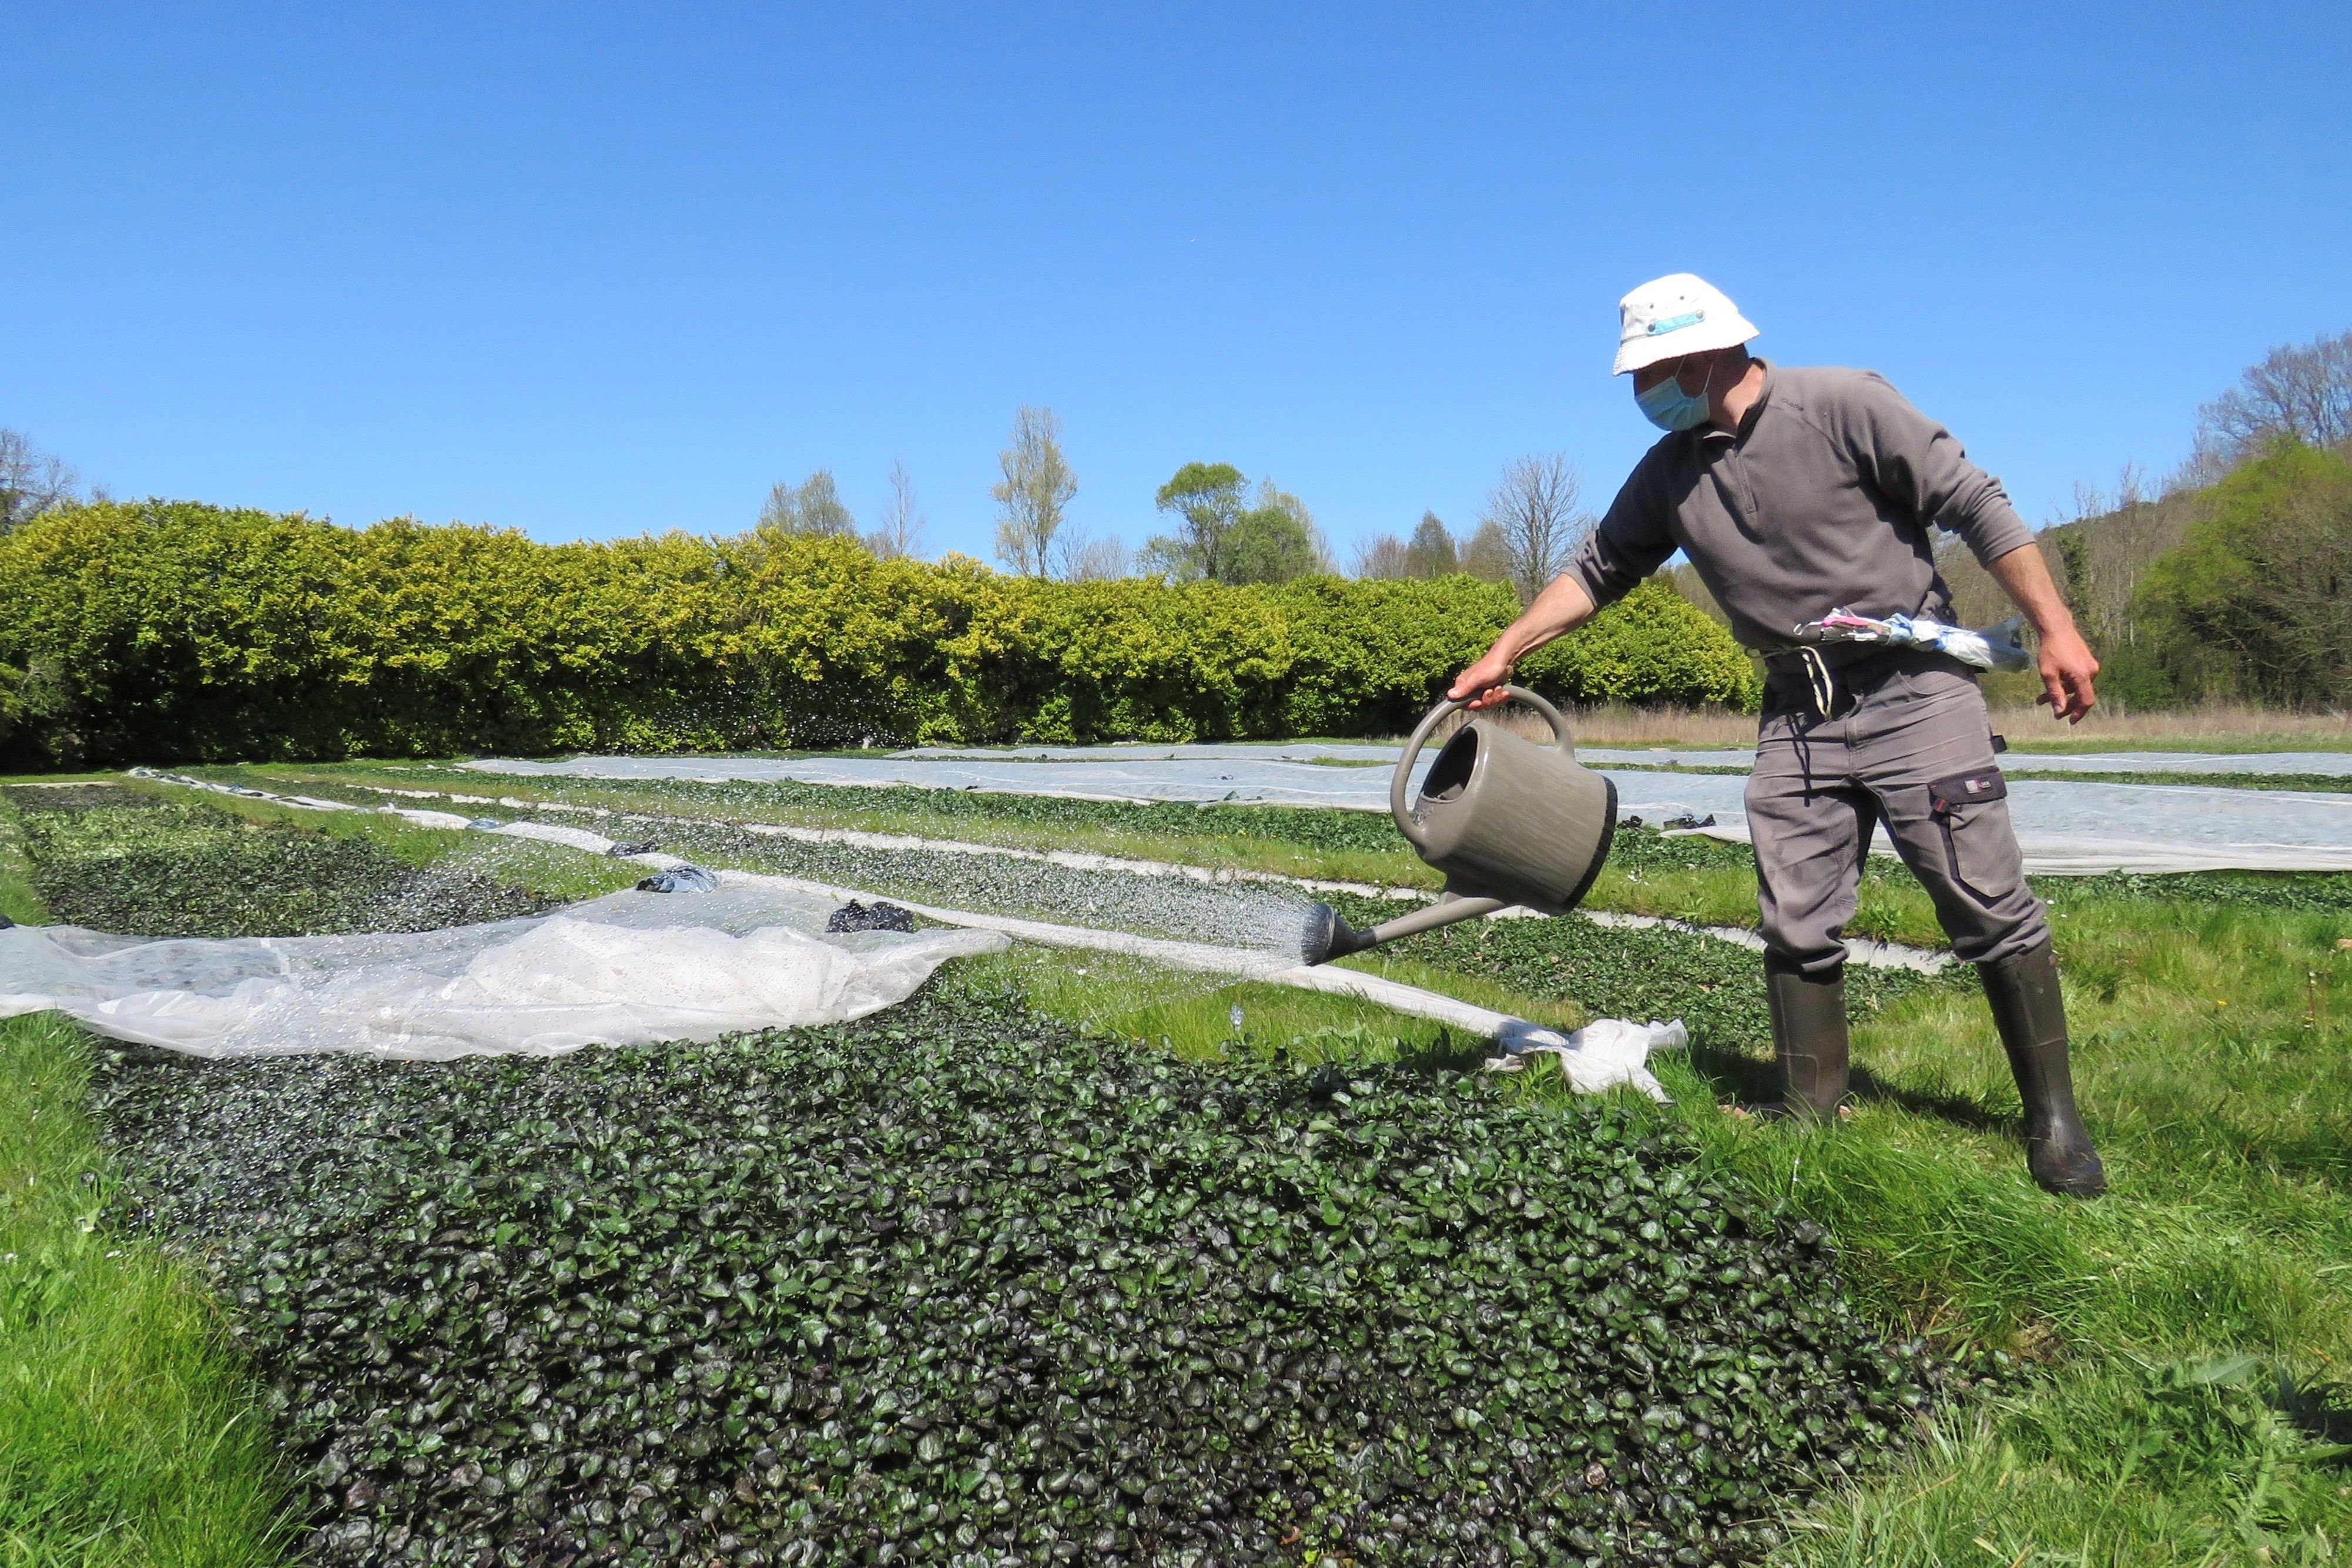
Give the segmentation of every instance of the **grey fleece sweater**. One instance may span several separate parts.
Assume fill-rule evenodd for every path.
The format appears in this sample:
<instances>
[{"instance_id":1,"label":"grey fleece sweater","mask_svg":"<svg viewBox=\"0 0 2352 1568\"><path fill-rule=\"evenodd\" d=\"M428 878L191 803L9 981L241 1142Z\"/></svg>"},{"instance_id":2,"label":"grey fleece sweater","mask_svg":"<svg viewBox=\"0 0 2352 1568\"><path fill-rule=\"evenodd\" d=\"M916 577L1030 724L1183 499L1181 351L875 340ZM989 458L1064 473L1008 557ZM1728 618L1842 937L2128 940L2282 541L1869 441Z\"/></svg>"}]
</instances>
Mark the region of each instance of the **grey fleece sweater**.
<instances>
[{"instance_id":1,"label":"grey fleece sweater","mask_svg":"<svg viewBox=\"0 0 2352 1568\"><path fill-rule=\"evenodd\" d=\"M1959 443L1873 372L1835 368L1776 368L1767 364L1762 395L1734 434L1710 425L1665 436L1644 456L1568 568L1600 605L1621 597L1681 548L1729 616L1738 641L1762 653L1787 648L1793 627L1843 606L1876 617L1897 612L1951 619L1950 594L1934 565L1928 524L1953 531L1985 563L2029 542L2032 538L1997 479L1969 461Z\"/></svg>"}]
</instances>

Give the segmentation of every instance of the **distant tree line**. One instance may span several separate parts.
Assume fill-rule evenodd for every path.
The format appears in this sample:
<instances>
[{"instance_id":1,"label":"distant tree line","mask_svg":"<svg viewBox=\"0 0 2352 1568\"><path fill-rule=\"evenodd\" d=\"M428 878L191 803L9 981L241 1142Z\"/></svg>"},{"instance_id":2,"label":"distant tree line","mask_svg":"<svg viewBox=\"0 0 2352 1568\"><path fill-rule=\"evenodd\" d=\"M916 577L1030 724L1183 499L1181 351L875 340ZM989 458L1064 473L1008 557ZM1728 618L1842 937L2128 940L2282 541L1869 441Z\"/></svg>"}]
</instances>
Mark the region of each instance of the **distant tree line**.
<instances>
[{"instance_id":1,"label":"distant tree line","mask_svg":"<svg viewBox=\"0 0 2352 1568\"><path fill-rule=\"evenodd\" d=\"M1187 461L1154 494L1155 508L1172 526L1133 552L1116 535L1091 535L1068 516L1079 482L1062 443L1063 424L1051 407L1024 405L1017 411L1010 441L999 454L1001 479L990 491L997 506L994 553L1000 563L1016 575L1087 583L1142 575L1172 583L1276 584L1339 574L1328 539L1304 500L1262 475L1255 483L1230 462ZM1353 575L1369 580L1433 580L1456 574L1511 585L1525 601L1559 572L1595 519L1580 509L1580 478L1563 455L1528 456L1508 465L1469 535L1457 540L1434 512L1426 511L1408 539L1383 533L1358 545ZM925 521L914 505L912 482L901 463L890 474L892 498L880 528L865 532L840 497L832 470L820 468L799 484L775 484L759 515L758 531L777 537L843 539L858 542L883 560L918 555Z\"/></svg>"},{"instance_id":2,"label":"distant tree line","mask_svg":"<svg viewBox=\"0 0 2352 1568\"><path fill-rule=\"evenodd\" d=\"M1431 579L1458 573L1483 580L1510 584L1525 602L1560 571L1596 520L1580 507L1580 477L1564 457L1557 453L1529 456L1511 463L1489 496L1474 531L1458 541L1433 512L1426 511L1410 536L1377 535L1358 549L1357 575L1370 578Z\"/></svg>"},{"instance_id":3,"label":"distant tree line","mask_svg":"<svg viewBox=\"0 0 2352 1568\"><path fill-rule=\"evenodd\" d=\"M858 542L881 560L918 557L927 521L917 508L911 479L903 463L894 463L887 479L892 493L876 530L861 532L850 510L841 500L835 477L829 468L818 468L798 486L781 481L773 486L759 514L754 531L767 536L787 538L839 538Z\"/></svg>"}]
</instances>

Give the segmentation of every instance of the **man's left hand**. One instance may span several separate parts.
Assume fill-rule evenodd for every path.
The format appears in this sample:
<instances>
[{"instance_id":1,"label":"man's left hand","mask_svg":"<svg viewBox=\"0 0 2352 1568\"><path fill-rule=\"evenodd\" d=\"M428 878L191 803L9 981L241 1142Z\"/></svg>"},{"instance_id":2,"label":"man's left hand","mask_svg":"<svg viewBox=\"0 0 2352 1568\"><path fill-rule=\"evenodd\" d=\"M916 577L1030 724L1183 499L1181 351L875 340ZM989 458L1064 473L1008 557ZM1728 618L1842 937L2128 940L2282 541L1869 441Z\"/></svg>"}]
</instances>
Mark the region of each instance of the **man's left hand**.
<instances>
[{"instance_id":1,"label":"man's left hand","mask_svg":"<svg viewBox=\"0 0 2352 1568\"><path fill-rule=\"evenodd\" d=\"M2070 626L2045 633L2041 639L2039 665L2046 691L2036 701L2053 707L2053 717L2078 724L2096 702L2094 680L2101 666L2081 636Z\"/></svg>"}]
</instances>

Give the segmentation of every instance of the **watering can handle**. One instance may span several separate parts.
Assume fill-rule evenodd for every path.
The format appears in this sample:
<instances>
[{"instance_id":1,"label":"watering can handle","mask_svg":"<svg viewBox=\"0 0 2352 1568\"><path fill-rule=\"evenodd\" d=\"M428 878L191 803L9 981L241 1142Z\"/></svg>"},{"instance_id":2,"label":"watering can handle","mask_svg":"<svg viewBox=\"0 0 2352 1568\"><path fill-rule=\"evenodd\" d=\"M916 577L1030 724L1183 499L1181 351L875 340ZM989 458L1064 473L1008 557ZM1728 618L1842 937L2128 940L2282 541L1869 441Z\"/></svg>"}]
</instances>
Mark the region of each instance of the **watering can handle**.
<instances>
[{"instance_id":1,"label":"watering can handle","mask_svg":"<svg viewBox=\"0 0 2352 1568\"><path fill-rule=\"evenodd\" d=\"M1408 805L1408 786L1413 763L1437 725L1449 715L1467 706L1467 700L1448 699L1436 705L1421 721L1409 739L1391 778L1390 803L1392 817L1407 840L1418 849L1425 847L1425 839ZM1570 728L1565 716L1554 704L1529 689L1512 684L1504 689L1514 700L1538 710L1553 728L1556 746L1567 751L1572 744Z\"/></svg>"}]
</instances>

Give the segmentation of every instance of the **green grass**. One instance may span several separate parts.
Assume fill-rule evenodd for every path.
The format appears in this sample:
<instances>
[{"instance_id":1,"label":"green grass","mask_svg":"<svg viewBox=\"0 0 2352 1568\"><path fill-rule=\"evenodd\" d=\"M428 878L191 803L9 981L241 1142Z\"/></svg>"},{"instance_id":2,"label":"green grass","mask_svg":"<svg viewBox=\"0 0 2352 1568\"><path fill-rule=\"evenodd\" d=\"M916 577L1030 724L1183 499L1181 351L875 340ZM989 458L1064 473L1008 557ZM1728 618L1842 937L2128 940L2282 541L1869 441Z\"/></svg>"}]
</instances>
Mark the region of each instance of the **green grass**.
<instances>
[{"instance_id":1,"label":"green grass","mask_svg":"<svg viewBox=\"0 0 2352 1568\"><path fill-rule=\"evenodd\" d=\"M257 1564L281 1561L286 1536L277 1522L283 1489L268 1433L218 1311L188 1269L99 1225L112 1171L85 1117L89 1037L47 1015L0 1023L0 1560L14 1564Z\"/></svg>"},{"instance_id":2,"label":"green grass","mask_svg":"<svg viewBox=\"0 0 2352 1568\"><path fill-rule=\"evenodd\" d=\"M285 1488L243 1366L216 1309L186 1268L100 1225L114 1172L86 1116L90 1037L49 1014L0 1021L0 1561L12 1565L245 1565L281 1562L288 1537L278 1521ZM43 914L13 820L0 815L0 909L16 920Z\"/></svg>"},{"instance_id":3,"label":"green grass","mask_svg":"<svg viewBox=\"0 0 2352 1568\"><path fill-rule=\"evenodd\" d=\"M2069 770L2036 771L2025 776L2034 780L2319 793L2352 793L2352 776L2331 773L2299 774L2288 773L2148 772L2105 773Z\"/></svg>"},{"instance_id":4,"label":"green grass","mask_svg":"<svg viewBox=\"0 0 2352 1568\"><path fill-rule=\"evenodd\" d=\"M2138 1568L2235 1563L2315 1563L2334 1561L2344 1506L2339 1468L2312 1456L2328 1444L2281 1411L2299 1408L2297 1390L2267 1386L2242 1357L2158 1367L2118 1357L2021 1396L1996 1395L1937 1419L1915 1459L1870 1488L1847 1489L1801 1519L1778 1560L1845 1568L1942 1568L1959 1563Z\"/></svg>"},{"instance_id":5,"label":"green grass","mask_svg":"<svg viewBox=\"0 0 2352 1568\"><path fill-rule=\"evenodd\" d=\"M1404 1016L1368 1001L1255 982L1233 982L1171 970L1131 957L1017 946L1004 953L959 963L957 983L983 992L1016 994L1035 1010L1127 1038L1155 1042L1187 1058L1213 1058L1234 1051L1280 1052L1301 1063L1365 1059L1412 1059L1474 1065L1494 1047L1433 1021ZM1554 999L1529 995L1487 979L1404 964L1385 973L1408 984L1442 983L1447 995L1571 1029L1587 1020L1583 1009ZM1372 964L1350 960L1349 967L1372 968Z\"/></svg>"},{"instance_id":6,"label":"green grass","mask_svg":"<svg viewBox=\"0 0 2352 1568\"><path fill-rule=\"evenodd\" d=\"M1964 988L1930 988L1856 1026L1856 1055L1868 1097L1852 1123L1826 1135L1756 1126L1699 1112L1689 1120L1717 1161L1762 1192L1832 1226L1880 1310L1964 1344L1996 1346L2049 1366L2020 1394L1952 1415L1904 1474L1833 1500L1780 1554L1791 1563L2000 1562L2186 1563L2315 1561L2352 1529L2341 1466L2309 1457L2306 1439L2258 1394L2275 1381L2339 1384L2352 1365L2352 1075L2339 1000L2352 986L2352 956L2334 945L2352 926L2345 915L2074 891L2057 923L2075 1038L2078 1089L2115 1182L2109 1198L2085 1206L2042 1196L2023 1180L2013 1131L2014 1098L1983 1004ZM2256 1358L2237 1392L2180 1383L2188 1370L2241 1352ZM1667 1082L1703 1104L1706 1084L1668 1069Z\"/></svg>"}]
</instances>

